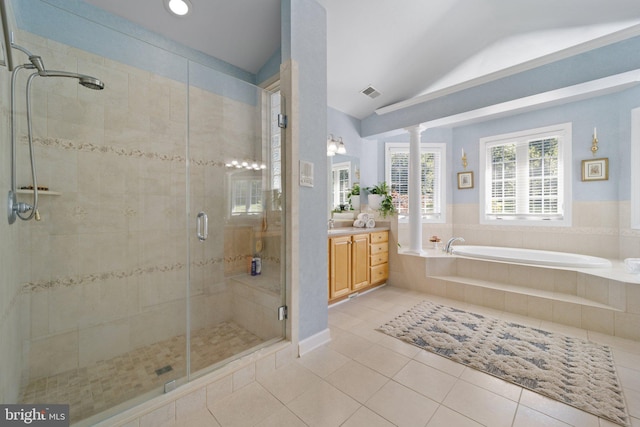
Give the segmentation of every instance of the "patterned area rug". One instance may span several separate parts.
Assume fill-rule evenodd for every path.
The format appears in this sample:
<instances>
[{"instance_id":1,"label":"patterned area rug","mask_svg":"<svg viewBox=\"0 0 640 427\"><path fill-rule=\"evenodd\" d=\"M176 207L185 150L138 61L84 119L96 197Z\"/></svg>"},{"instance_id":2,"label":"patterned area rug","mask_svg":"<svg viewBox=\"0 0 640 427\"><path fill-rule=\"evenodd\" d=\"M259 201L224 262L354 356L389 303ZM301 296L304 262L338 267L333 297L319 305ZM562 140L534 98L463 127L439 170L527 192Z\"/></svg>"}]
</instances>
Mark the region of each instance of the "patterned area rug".
<instances>
[{"instance_id":1,"label":"patterned area rug","mask_svg":"<svg viewBox=\"0 0 640 427\"><path fill-rule=\"evenodd\" d=\"M629 426L629 418L610 349L606 346L465 311L424 301L398 317L382 326L377 330L465 365L490 374L538 393L624 426Z\"/></svg>"}]
</instances>

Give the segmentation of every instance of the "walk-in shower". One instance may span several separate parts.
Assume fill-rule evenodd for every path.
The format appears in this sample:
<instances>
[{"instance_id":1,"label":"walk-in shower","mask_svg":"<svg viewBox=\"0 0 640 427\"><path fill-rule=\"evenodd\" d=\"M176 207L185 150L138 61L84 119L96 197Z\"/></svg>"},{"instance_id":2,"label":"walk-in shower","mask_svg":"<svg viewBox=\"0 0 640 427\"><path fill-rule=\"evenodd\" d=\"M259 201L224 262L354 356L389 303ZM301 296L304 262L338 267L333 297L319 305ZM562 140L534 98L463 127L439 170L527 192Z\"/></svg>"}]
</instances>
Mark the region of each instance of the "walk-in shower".
<instances>
[{"instance_id":1,"label":"walk-in shower","mask_svg":"<svg viewBox=\"0 0 640 427\"><path fill-rule=\"evenodd\" d=\"M11 105L10 109L11 123L11 145L12 159L11 168L12 184L8 195L7 210L9 224L13 224L17 218L26 221L33 219L40 221L38 206L39 188L38 188L35 156L33 146L32 116L31 107L31 83L36 76L46 77L76 78L82 86L95 90L104 90L104 83L99 79L86 75L62 71L46 70L42 58L33 54L23 47L11 42L11 48L21 51L27 55L30 63L19 65L12 70L11 83ZM19 72L24 69L31 70L37 70L28 77L26 85L26 115L28 132L27 132L33 192L32 204L17 201L16 174L16 121L15 116L16 78Z\"/></svg>"},{"instance_id":2,"label":"walk-in shower","mask_svg":"<svg viewBox=\"0 0 640 427\"><path fill-rule=\"evenodd\" d=\"M8 89L13 79L15 87L13 101L9 90L0 91L0 118L10 125L0 129L0 186L16 190L12 202L16 219L42 213L41 221L0 222L0 348L4 376L0 376L0 403L38 404L68 403L73 427L89 426L171 390L219 369L232 370L255 358L254 352L281 341L286 336L284 231L286 206L281 134L275 118L280 111L280 96L184 55L105 27L63 10L74 5L33 2L14 2L23 21L39 15L68 25L47 37L24 30L16 31L16 40L27 52L12 48L20 68L13 74L0 67L0 83ZM199 212L208 215L208 238L197 234ZM88 74L106 80L106 91L89 91L78 87L74 81L100 89L102 82ZM28 166L31 151L35 151L37 179L32 179ZM257 169L227 167L232 162L265 165ZM43 188L34 204L32 187ZM252 274L251 265L254 261L263 267ZM83 71L88 75L49 70ZM15 156L17 173L10 168ZM89 43L72 46L70 40ZM8 152L13 138L14 153Z\"/></svg>"}]
</instances>

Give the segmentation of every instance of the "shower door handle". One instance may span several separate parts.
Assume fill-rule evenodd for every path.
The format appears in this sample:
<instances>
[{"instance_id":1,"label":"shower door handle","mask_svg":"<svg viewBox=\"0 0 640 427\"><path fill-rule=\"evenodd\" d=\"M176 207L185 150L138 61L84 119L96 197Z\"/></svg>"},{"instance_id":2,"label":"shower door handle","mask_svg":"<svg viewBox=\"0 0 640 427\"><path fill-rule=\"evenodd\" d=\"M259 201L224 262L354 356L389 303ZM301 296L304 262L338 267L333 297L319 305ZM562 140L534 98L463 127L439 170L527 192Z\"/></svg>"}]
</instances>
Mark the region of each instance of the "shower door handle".
<instances>
[{"instance_id":1,"label":"shower door handle","mask_svg":"<svg viewBox=\"0 0 640 427\"><path fill-rule=\"evenodd\" d=\"M197 229L197 236L200 241L205 241L208 236L208 219L207 215L203 212L199 212L196 219Z\"/></svg>"}]
</instances>

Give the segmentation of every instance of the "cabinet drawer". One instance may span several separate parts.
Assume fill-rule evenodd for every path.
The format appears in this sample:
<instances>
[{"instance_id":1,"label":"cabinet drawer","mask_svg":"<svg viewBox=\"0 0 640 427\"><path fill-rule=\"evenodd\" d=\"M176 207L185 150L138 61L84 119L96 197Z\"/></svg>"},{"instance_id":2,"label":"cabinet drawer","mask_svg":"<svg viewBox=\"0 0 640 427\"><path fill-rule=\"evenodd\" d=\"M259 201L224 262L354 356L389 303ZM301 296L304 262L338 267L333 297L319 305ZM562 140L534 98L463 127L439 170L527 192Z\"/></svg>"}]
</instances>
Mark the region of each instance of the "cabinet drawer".
<instances>
[{"instance_id":1,"label":"cabinet drawer","mask_svg":"<svg viewBox=\"0 0 640 427\"><path fill-rule=\"evenodd\" d=\"M386 264L381 264L370 268L370 275L371 283L374 284L380 283L388 278L388 263L384 263Z\"/></svg>"},{"instance_id":2,"label":"cabinet drawer","mask_svg":"<svg viewBox=\"0 0 640 427\"><path fill-rule=\"evenodd\" d=\"M384 242L386 243L382 243L372 244L370 246L370 255L373 255L384 252L388 252L388 243Z\"/></svg>"},{"instance_id":3,"label":"cabinet drawer","mask_svg":"<svg viewBox=\"0 0 640 427\"><path fill-rule=\"evenodd\" d=\"M389 262L388 261L388 252L381 252L370 256L370 266L374 266Z\"/></svg>"},{"instance_id":4,"label":"cabinet drawer","mask_svg":"<svg viewBox=\"0 0 640 427\"><path fill-rule=\"evenodd\" d=\"M381 232L374 232L370 233L370 238L371 243L375 243L388 242L388 233L387 231L383 231Z\"/></svg>"}]
</instances>

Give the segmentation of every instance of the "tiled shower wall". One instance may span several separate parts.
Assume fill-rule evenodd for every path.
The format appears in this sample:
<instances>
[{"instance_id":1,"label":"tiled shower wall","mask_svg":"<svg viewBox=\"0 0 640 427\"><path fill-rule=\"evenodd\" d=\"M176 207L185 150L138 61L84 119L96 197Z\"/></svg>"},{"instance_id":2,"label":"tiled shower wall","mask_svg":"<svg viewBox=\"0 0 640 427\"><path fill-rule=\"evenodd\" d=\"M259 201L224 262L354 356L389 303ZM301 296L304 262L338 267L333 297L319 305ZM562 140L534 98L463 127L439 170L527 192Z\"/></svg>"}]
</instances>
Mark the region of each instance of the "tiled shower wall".
<instances>
[{"instance_id":1,"label":"tiled shower wall","mask_svg":"<svg viewBox=\"0 0 640 427\"><path fill-rule=\"evenodd\" d=\"M26 321L24 296L20 294L20 284L28 277L30 267L28 261L22 254L29 249L29 242L24 240L20 228L15 225L9 225L5 215L6 209L7 195L11 185L10 165L11 161L9 119L9 97L10 75L4 68L0 68L0 136L0 193L3 214L0 219L0 334L2 341L0 348L0 357L3 373L0 377L0 402L14 402L18 399L22 361L22 333L25 328Z\"/></svg>"},{"instance_id":2,"label":"tiled shower wall","mask_svg":"<svg viewBox=\"0 0 640 427\"><path fill-rule=\"evenodd\" d=\"M255 138L261 132L260 114L255 107L193 87L188 91L185 83L178 82L22 32L19 37L20 43L43 57L46 67L93 75L105 81L106 90L94 91L83 88L72 79L36 79L33 86L34 128L39 184L63 195L40 197L41 222L21 223L9 229L23 245L9 268L3 268L3 280L13 285L1 288L10 294L2 301L11 301L19 288L24 297L21 307L3 309L3 336L14 336L19 313L28 313L24 342L13 340L24 353L15 352L2 360L25 360L23 381L78 367L186 332L187 281L190 267L192 324L193 330L232 318L232 294L224 274L224 263L242 254L243 248L232 248L231 254L225 252L223 230L225 223L225 162L229 156L254 157ZM210 238L204 245L192 237L186 242L186 202L190 200L191 218L201 209L209 213ZM18 186L29 184L25 138L25 119L21 118ZM189 184L191 191L187 197L186 159L190 160ZM188 129L190 142L188 151L185 143ZM187 258L187 246L191 245L191 260ZM14 401L13 396L4 395L4 401ZM20 101L17 109L24 111L24 101Z\"/></svg>"}]
</instances>

